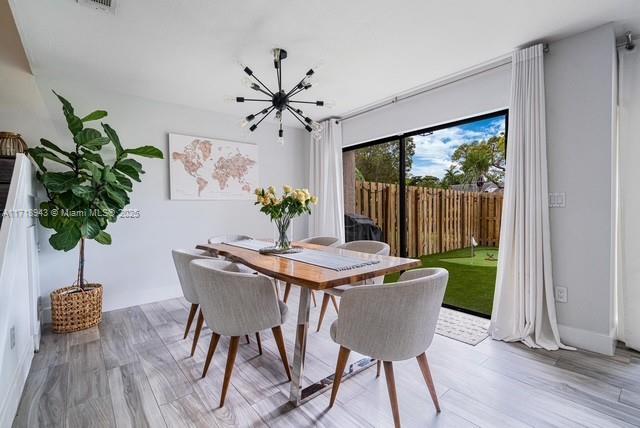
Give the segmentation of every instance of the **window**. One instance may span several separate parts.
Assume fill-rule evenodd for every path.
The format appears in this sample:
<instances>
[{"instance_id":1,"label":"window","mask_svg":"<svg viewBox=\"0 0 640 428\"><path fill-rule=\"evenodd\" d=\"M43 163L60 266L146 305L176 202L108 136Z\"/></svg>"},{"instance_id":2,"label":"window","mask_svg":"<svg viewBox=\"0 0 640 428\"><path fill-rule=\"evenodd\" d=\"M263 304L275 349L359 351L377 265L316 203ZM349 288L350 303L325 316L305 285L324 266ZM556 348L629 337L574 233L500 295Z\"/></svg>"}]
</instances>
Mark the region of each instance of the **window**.
<instances>
[{"instance_id":1,"label":"window","mask_svg":"<svg viewBox=\"0 0 640 428\"><path fill-rule=\"evenodd\" d=\"M344 167L345 213L355 215L355 220L347 219L347 240L363 239L363 235L357 235L354 228L374 228L374 232L358 232L378 236L390 245L392 255L420 258L425 266L440 266L449 269L450 278L444 305L487 316L491 313L497 261L506 158L507 110L489 114L413 132L348 148L343 151ZM399 275L389 275L384 281L394 283Z\"/></svg>"}]
</instances>

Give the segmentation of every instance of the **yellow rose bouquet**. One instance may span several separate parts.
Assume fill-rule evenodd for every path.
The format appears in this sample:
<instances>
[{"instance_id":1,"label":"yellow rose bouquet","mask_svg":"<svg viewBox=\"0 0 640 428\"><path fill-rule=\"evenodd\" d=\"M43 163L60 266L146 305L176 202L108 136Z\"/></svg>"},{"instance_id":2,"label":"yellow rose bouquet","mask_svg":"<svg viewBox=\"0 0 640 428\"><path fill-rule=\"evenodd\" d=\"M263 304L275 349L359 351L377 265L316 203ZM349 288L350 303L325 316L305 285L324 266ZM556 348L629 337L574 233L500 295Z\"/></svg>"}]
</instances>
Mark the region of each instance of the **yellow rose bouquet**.
<instances>
[{"instance_id":1,"label":"yellow rose bouquet","mask_svg":"<svg viewBox=\"0 0 640 428\"><path fill-rule=\"evenodd\" d=\"M278 236L276 240L275 249L285 251L291 249L291 241L288 236L288 232L292 219L306 213L311 213L311 205L317 203L317 198L311 195L307 189L294 189L289 186L285 185L281 197L276 196L276 190L272 185L265 189L259 188L255 190L256 198L255 205L261 205L260 211L268 215L271 221L276 225L278 232Z\"/></svg>"}]
</instances>

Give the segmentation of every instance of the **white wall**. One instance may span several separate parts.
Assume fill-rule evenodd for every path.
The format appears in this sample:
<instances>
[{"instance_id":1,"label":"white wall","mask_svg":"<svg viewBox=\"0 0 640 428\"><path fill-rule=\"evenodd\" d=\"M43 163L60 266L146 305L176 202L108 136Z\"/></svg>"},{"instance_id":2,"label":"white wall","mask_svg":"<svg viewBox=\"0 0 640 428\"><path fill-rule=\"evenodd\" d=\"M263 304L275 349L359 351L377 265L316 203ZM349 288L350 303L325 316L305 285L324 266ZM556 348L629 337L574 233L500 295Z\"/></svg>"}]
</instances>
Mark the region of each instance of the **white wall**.
<instances>
[{"instance_id":1,"label":"white wall","mask_svg":"<svg viewBox=\"0 0 640 428\"><path fill-rule=\"evenodd\" d=\"M509 103L509 97L511 68L510 63L489 71L454 82L430 91L365 114L343 121L343 147L388 136L403 132L424 128L506 108Z\"/></svg>"},{"instance_id":2,"label":"white wall","mask_svg":"<svg viewBox=\"0 0 640 428\"><path fill-rule=\"evenodd\" d=\"M549 192L566 192L567 206L562 209L550 209L554 283L568 288L568 304L556 304L562 340L569 344L599 352L610 353L613 341L614 315L613 311L612 228L613 222L612 161L614 118L615 54L613 28L605 26L552 43L545 57L545 71L549 172ZM511 67L507 65L451 84L343 122L343 145L347 146L407 131L453 121L508 107L511 76Z\"/></svg>"},{"instance_id":3,"label":"white wall","mask_svg":"<svg viewBox=\"0 0 640 428\"><path fill-rule=\"evenodd\" d=\"M261 185L281 185L306 186L309 138L305 130L286 128L286 142L284 146L277 144L275 123L267 120L251 135L238 126L241 118L109 92L74 82L37 77L38 84L57 131L51 140L69 148L71 142L58 100L51 93L51 88L65 96L79 112L89 112L97 108L107 110L110 114L105 120L116 130L125 146L155 145L164 151L165 160L149 159L142 160L146 172L141 183L135 184L129 208L141 210L141 219L122 219L108 229L113 239L112 246L103 246L92 241L87 244L85 275L88 280L102 283L105 287L104 308L108 310L174 297L181 295L170 252L171 248L192 248L198 243L205 243L210 235L238 232L264 238L273 237L273 229L266 216L258 211L252 200L240 201L169 201L168 132L256 143L259 148L259 176ZM47 232L42 228L41 249L42 294L46 295L53 289L68 285L75 279L77 266L77 249L67 253L55 252L47 242ZM300 237L308 231L306 217L294 222L294 237Z\"/></svg>"},{"instance_id":4,"label":"white wall","mask_svg":"<svg viewBox=\"0 0 640 428\"><path fill-rule=\"evenodd\" d=\"M614 197L612 176L615 94L615 38L612 26L604 26L551 44L549 53L545 56L549 181L549 192L566 192L566 208L551 208L551 227L554 285L568 287L568 304L557 304L562 339L571 344L603 352L612 352L614 320L613 253L612 238Z\"/></svg>"}]
</instances>

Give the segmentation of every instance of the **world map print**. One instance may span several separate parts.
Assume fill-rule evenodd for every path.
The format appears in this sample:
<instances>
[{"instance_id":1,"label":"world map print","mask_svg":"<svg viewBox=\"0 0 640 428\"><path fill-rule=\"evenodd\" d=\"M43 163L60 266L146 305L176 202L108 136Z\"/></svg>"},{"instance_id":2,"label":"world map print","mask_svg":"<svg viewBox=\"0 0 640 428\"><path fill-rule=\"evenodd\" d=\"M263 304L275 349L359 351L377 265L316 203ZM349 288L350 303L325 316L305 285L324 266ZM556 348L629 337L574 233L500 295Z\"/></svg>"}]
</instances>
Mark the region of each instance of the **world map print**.
<instances>
[{"instance_id":1,"label":"world map print","mask_svg":"<svg viewBox=\"0 0 640 428\"><path fill-rule=\"evenodd\" d=\"M252 144L232 142L209 138L197 137L175 134L169 134L171 193L171 199L211 200L220 199L251 199L258 180L257 159L257 146Z\"/></svg>"}]
</instances>

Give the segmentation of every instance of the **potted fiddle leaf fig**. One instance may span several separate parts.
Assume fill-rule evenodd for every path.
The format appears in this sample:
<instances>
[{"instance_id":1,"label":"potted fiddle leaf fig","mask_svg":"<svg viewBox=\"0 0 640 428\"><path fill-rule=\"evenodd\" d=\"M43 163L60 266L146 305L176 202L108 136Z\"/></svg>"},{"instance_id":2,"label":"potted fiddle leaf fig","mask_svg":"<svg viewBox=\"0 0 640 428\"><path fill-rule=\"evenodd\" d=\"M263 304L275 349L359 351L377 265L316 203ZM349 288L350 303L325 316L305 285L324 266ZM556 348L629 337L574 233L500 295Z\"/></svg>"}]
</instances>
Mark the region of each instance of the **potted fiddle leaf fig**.
<instances>
[{"instance_id":1,"label":"potted fiddle leaf fig","mask_svg":"<svg viewBox=\"0 0 640 428\"><path fill-rule=\"evenodd\" d=\"M101 284L87 282L84 271L85 257L85 241L92 240L104 245L111 245L111 236L106 230L109 224L116 222L123 210L130 202L129 195L133 189L133 181L141 182L142 166L134 157L163 158L162 151L152 146L143 146L135 148L124 148L115 130L106 123L100 123L101 131L90 124L106 117L107 111L97 110L83 116L77 115L71 103L53 91L61 103L68 128L73 137L73 149L68 151L43 138L40 146L28 150L28 154L38 166L36 177L46 190L47 199L40 204L38 214L40 224L45 228L54 230L48 241L54 249L67 252L79 246L79 255L76 281L71 286L60 288L51 292L51 301L53 330L60 333L81 330L98 324L102 317L102 300L103 290Z\"/></svg>"}]
</instances>

